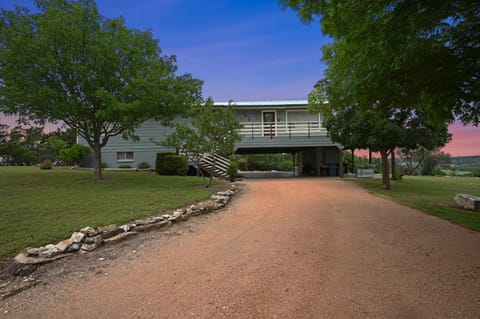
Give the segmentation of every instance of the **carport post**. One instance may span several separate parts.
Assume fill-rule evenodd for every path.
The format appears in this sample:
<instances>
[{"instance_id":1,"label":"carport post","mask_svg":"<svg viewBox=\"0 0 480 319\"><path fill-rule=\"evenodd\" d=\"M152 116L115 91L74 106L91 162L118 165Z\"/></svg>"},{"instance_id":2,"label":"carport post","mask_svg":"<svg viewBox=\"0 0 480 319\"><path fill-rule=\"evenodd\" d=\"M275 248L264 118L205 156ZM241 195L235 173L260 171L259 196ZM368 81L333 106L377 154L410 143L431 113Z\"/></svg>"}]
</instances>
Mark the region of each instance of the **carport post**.
<instances>
[{"instance_id":1,"label":"carport post","mask_svg":"<svg viewBox=\"0 0 480 319\"><path fill-rule=\"evenodd\" d=\"M292 157L292 170L294 174L296 172L295 159L296 152L293 152L291 153Z\"/></svg>"},{"instance_id":2,"label":"carport post","mask_svg":"<svg viewBox=\"0 0 480 319\"><path fill-rule=\"evenodd\" d=\"M302 176L303 157L303 151L299 151L298 154L296 166L297 174L297 176Z\"/></svg>"}]
</instances>

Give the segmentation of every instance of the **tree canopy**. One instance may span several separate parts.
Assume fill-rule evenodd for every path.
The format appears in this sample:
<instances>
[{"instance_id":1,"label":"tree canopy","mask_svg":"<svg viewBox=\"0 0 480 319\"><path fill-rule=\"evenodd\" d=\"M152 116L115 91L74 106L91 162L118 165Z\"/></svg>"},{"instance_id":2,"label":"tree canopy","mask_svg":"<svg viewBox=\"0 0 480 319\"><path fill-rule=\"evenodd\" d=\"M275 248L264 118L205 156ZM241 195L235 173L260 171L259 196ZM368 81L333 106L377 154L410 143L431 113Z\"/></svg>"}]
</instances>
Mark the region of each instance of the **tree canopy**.
<instances>
[{"instance_id":1,"label":"tree canopy","mask_svg":"<svg viewBox=\"0 0 480 319\"><path fill-rule=\"evenodd\" d=\"M347 105L359 105L364 108L379 107L415 107L428 113L429 121L440 123L457 118L464 122L478 125L480 118L480 25L480 2L470 0L404 1L383 0L379 1L359 0L280 0L284 8L290 7L297 12L303 21L308 22L319 16L322 31L333 38L333 42L323 47L324 59L328 66L326 74L330 82L328 97L329 103Z\"/></svg>"},{"instance_id":2,"label":"tree canopy","mask_svg":"<svg viewBox=\"0 0 480 319\"><path fill-rule=\"evenodd\" d=\"M421 148L432 150L442 146L451 139L448 129L447 123L435 124L429 123L425 112L414 107L404 108L374 108L363 110L360 106L342 105L337 105L325 102L325 81L318 84L309 96L309 108L321 112L323 116L323 124L328 130L333 141L343 144L347 148L352 150L366 148L380 153L382 160L382 184L384 189L390 189L389 167L388 156L393 155L396 148L414 149Z\"/></svg>"},{"instance_id":3,"label":"tree canopy","mask_svg":"<svg viewBox=\"0 0 480 319\"><path fill-rule=\"evenodd\" d=\"M72 130L64 130L58 129L55 131L47 133L44 132L44 127L23 127L19 125L11 128L7 125L0 124L0 164L5 165L31 165L40 163L47 159L53 162L60 159L59 154L61 150L68 148L75 144L75 132Z\"/></svg>"},{"instance_id":4,"label":"tree canopy","mask_svg":"<svg viewBox=\"0 0 480 319\"><path fill-rule=\"evenodd\" d=\"M374 151L379 151L382 157L383 187L390 188L387 157L397 147L417 148L421 146L432 148L444 145L450 139L446 124L458 118L464 122L478 125L480 118L480 26L480 3L466 0L414 1L322 0L280 0L284 7L290 7L297 12L303 21L308 22L319 16L322 32L332 37L333 41L323 47L323 59L327 65L324 78L316 89L322 91L309 99L315 103L328 101L327 105L322 106L326 125L330 127L332 138L350 148L367 146Z\"/></svg>"},{"instance_id":5,"label":"tree canopy","mask_svg":"<svg viewBox=\"0 0 480 319\"><path fill-rule=\"evenodd\" d=\"M203 155L208 154L214 155L231 156L235 150L235 143L241 139L239 132L241 124L233 113L231 106L214 106L214 101L208 98L205 103L195 105L189 110L186 122L179 122L175 123L175 132L165 137L161 144L165 146L170 146L175 147L188 154L191 160L195 161L199 171L200 167L199 163ZM212 182L213 174L210 174L209 182L206 185L207 188ZM214 160L212 171L216 169Z\"/></svg>"},{"instance_id":6,"label":"tree canopy","mask_svg":"<svg viewBox=\"0 0 480 319\"><path fill-rule=\"evenodd\" d=\"M14 11L1 10L0 17L0 111L19 115L21 119L36 121L61 121L78 132L93 150L95 157L95 178L101 180L101 148L106 145L112 136L134 137L134 131L141 123L150 118L166 121L200 99L202 82L188 74L178 75L175 56L163 55L158 43L150 30L144 31L127 28L122 18L110 19L101 16L93 0L35 0L37 10L32 13L26 8L16 7Z\"/></svg>"}]
</instances>

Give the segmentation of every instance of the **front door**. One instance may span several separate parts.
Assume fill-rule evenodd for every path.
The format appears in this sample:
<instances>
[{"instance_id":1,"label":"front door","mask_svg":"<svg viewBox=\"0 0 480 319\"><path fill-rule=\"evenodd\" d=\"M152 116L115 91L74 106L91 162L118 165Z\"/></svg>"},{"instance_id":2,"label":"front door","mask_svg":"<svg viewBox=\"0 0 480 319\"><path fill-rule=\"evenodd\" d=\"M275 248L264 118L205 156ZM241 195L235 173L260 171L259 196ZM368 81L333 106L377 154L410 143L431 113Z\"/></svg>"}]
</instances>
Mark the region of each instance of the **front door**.
<instances>
[{"instance_id":1,"label":"front door","mask_svg":"<svg viewBox=\"0 0 480 319\"><path fill-rule=\"evenodd\" d=\"M272 137L276 135L276 122L275 120L276 116L276 112L274 111L264 111L263 114L263 136L268 136Z\"/></svg>"}]
</instances>

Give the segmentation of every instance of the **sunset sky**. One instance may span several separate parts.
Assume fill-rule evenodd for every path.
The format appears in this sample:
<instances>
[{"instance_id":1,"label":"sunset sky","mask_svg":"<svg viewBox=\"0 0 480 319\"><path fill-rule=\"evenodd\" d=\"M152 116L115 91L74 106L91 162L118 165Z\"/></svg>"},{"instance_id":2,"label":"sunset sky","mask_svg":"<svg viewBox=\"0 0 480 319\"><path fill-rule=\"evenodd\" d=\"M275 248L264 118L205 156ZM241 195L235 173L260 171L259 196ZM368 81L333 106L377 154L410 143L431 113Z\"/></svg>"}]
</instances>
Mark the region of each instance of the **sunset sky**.
<instances>
[{"instance_id":1,"label":"sunset sky","mask_svg":"<svg viewBox=\"0 0 480 319\"><path fill-rule=\"evenodd\" d=\"M140 1L126 0L98 0L97 4L101 14L111 18L121 16L125 18L127 26L143 30L150 28L156 38L160 40L160 46L165 54L176 55L180 73L187 72L204 81L203 97L211 96L215 101L241 101L264 100L306 99L313 86L323 75L325 64L320 61L322 45L329 42L328 38L322 35L318 22L308 25L302 24L295 14L289 10L283 12L277 0L224 0L220 1L204 0L144 0ZM480 128L466 127L456 123L450 127L454 137L444 150L453 156L480 155ZM33 0L0 0L0 7L9 9L13 8L13 4L33 7ZM8 121L4 118L0 118L1 123Z\"/></svg>"}]
</instances>

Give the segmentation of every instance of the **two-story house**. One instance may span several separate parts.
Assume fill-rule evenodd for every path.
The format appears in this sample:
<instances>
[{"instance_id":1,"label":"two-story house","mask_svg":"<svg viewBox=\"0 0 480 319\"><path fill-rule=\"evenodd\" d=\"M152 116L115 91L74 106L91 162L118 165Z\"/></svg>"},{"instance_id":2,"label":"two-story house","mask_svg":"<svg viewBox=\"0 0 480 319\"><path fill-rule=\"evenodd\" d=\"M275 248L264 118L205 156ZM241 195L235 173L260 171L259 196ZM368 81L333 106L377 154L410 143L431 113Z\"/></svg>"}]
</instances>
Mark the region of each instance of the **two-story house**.
<instances>
[{"instance_id":1,"label":"two-story house","mask_svg":"<svg viewBox=\"0 0 480 319\"><path fill-rule=\"evenodd\" d=\"M309 112L307 105L308 100L286 100L282 101L266 101L236 102L233 106L234 112L242 124L241 134L242 140L237 143L235 154L289 153L297 154L296 175L332 176L343 175L343 165L342 146L330 140L327 130L323 127L321 114ZM166 127L153 120L149 120L136 130L136 135L141 139L137 141L126 140L119 136L111 138L109 142L102 150L102 158L107 167L114 168L125 163L135 167L142 162L148 162L152 168L155 164L156 153L172 151L154 142L161 141L163 136L171 132L171 128ZM216 102L215 106L224 107L228 106L228 102ZM88 166L93 165L89 160Z\"/></svg>"}]
</instances>

